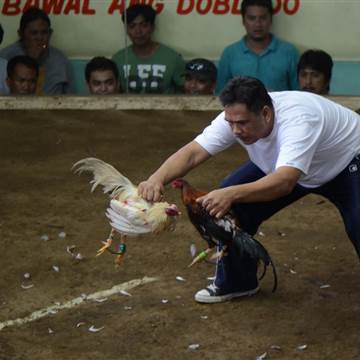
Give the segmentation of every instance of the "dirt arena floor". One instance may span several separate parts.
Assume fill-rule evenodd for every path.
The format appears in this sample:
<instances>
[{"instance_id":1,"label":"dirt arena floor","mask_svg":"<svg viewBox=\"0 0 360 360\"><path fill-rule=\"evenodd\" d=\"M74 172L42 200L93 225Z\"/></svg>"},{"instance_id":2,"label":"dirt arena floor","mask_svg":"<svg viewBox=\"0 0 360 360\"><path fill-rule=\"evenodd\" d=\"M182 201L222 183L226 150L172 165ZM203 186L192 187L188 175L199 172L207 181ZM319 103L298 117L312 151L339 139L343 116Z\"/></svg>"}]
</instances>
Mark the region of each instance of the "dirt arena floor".
<instances>
[{"instance_id":1,"label":"dirt arena floor","mask_svg":"<svg viewBox=\"0 0 360 360\"><path fill-rule=\"evenodd\" d=\"M87 175L76 176L71 173L72 164L83 157L94 156L111 163L136 183L146 178L171 153L194 137L215 114L195 112L107 111L1 111L0 116L0 239L0 323L12 319L23 318L40 309L135 279L155 277L156 281L127 290L133 296L113 295L103 302L87 301L71 309L65 309L35 321L3 328L0 332L0 359L72 360L159 359L243 360L252 359L360 359L360 281L359 262L343 228L339 215L331 204L319 197L310 196L285 209L263 225L257 237L269 250L278 268L279 286L277 293L271 293L272 277L270 271L263 281L259 295L221 304L201 305L192 300L194 293L206 285L215 265L204 263L188 270L191 259L189 248L194 242L199 250L206 247L183 214L174 233L129 240L125 264L118 270L114 270L113 257L108 253L95 258L96 251L108 234L109 226L104 214L108 200L99 190L90 195ZM197 188L214 189L221 179L247 157L240 147L234 147L212 159L187 177ZM174 189L167 189L167 199L180 205L179 195ZM76 261L65 249L74 244L76 253L80 252L85 259ZM91 325L103 330L94 333L88 330ZM31 274L31 280L24 279L25 272ZM177 281L178 276L184 277L185 281ZM194 351L189 346L199 344Z\"/></svg>"}]
</instances>

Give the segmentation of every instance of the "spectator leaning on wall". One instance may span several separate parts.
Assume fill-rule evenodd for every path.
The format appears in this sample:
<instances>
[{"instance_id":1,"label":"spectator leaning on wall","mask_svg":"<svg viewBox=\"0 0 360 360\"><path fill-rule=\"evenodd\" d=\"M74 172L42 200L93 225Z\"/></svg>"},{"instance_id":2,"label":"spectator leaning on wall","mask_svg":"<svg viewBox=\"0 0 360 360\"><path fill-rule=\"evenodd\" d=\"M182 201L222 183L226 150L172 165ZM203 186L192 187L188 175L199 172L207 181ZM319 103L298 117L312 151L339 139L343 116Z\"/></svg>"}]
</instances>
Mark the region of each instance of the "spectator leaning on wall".
<instances>
[{"instance_id":1,"label":"spectator leaning on wall","mask_svg":"<svg viewBox=\"0 0 360 360\"><path fill-rule=\"evenodd\" d=\"M32 58L28 56L24 55L19 55L12 58L8 61L7 68L7 83L10 90L10 95L34 95L36 91L36 87L39 73L39 67L37 62Z\"/></svg>"},{"instance_id":2,"label":"spectator leaning on wall","mask_svg":"<svg viewBox=\"0 0 360 360\"><path fill-rule=\"evenodd\" d=\"M217 69L213 62L206 59L200 58L196 58L186 63L184 77L185 77L184 90L185 94L194 95L213 95L216 83L217 73Z\"/></svg>"},{"instance_id":3,"label":"spectator leaning on wall","mask_svg":"<svg viewBox=\"0 0 360 360\"><path fill-rule=\"evenodd\" d=\"M85 70L85 75L86 81L90 94L99 95L111 95L119 93L119 73L116 64L111 60L104 57L95 57L87 63Z\"/></svg>"},{"instance_id":4,"label":"spectator leaning on wall","mask_svg":"<svg viewBox=\"0 0 360 360\"><path fill-rule=\"evenodd\" d=\"M72 79L70 62L62 52L54 47L50 46L50 39L52 34L51 23L47 14L42 10L36 7L31 7L24 12L20 20L20 26L18 32L20 40L0 50L0 57L4 58L8 60L17 55L27 55L36 60L39 65L39 76L36 93L40 95L53 95L70 93L74 92Z\"/></svg>"},{"instance_id":5,"label":"spectator leaning on wall","mask_svg":"<svg viewBox=\"0 0 360 360\"><path fill-rule=\"evenodd\" d=\"M292 44L283 41L273 35L270 31L272 23L273 9L272 0L243 0L241 5L242 21L246 31L246 35L241 40L226 47L221 56L218 66L218 75L216 93L219 94L229 80L240 75L247 76L251 76L261 80L269 91L293 90L298 88L296 69L299 57L298 52Z\"/></svg>"},{"instance_id":6,"label":"spectator leaning on wall","mask_svg":"<svg viewBox=\"0 0 360 360\"><path fill-rule=\"evenodd\" d=\"M119 68L121 83L121 87L124 92L141 93L168 93L181 92L183 84L183 76L185 63L180 55L170 48L153 40L152 37L155 27L155 22L156 12L150 5L137 4L128 7L122 16L122 20L126 26L126 30L127 34L132 41L131 45L117 52L112 58Z\"/></svg>"},{"instance_id":7,"label":"spectator leaning on wall","mask_svg":"<svg viewBox=\"0 0 360 360\"><path fill-rule=\"evenodd\" d=\"M7 61L4 59L0 58L0 96L8 94L9 91L6 83L7 73ZM2 43L4 32L2 27L0 23L0 44Z\"/></svg>"},{"instance_id":8,"label":"spectator leaning on wall","mask_svg":"<svg viewBox=\"0 0 360 360\"><path fill-rule=\"evenodd\" d=\"M323 50L308 50L303 53L300 58L297 69L300 90L307 91L322 95L329 95L333 63L331 56Z\"/></svg>"}]
</instances>

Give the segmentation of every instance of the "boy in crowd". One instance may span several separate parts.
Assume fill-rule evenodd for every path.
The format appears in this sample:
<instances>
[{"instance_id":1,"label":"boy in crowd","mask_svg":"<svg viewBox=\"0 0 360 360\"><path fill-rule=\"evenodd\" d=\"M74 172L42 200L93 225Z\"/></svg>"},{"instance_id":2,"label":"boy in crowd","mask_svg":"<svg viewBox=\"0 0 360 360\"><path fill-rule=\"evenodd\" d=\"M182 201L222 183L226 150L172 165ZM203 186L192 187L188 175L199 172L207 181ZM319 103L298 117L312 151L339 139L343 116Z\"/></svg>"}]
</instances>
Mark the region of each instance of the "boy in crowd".
<instances>
[{"instance_id":1,"label":"boy in crowd","mask_svg":"<svg viewBox=\"0 0 360 360\"><path fill-rule=\"evenodd\" d=\"M198 58L190 61L186 64L184 78L185 76L184 90L185 94L194 95L213 95L216 83L217 73L217 69L215 65L210 61L202 58Z\"/></svg>"},{"instance_id":2,"label":"boy in crowd","mask_svg":"<svg viewBox=\"0 0 360 360\"><path fill-rule=\"evenodd\" d=\"M176 52L170 48L160 43L153 40L152 36L155 29L155 22L156 12L151 6L142 4L136 4L128 7L122 16L122 20L126 27L126 31L133 44L117 52L112 59L117 65L119 70L122 90L127 93L173 93L182 91L183 83L183 76L185 64L181 56Z\"/></svg>"},{"instance_id":3,"label":"boy in crowd","mask_svg":"<svg viewBox=\"0 0 360 360\"><path fill-rule=\"evenodd\" d=\"M329 94L333 63L331 56L323 50L308 50L301 55L298 65L297 70L300 90L307 91L322 95L326 95Z\"/></svg>"},{"instance_id":4,"label":"boy in crowd","mask_svg":"<svg viewBox=\"0 0 360 360\"><path fill-rule=\"evenodd\" d=\"M87 63L85 70L85 76L87 84L90 94L99 95L111 95L119 93L119 73L116 64L111 60L104 57L95 57Z\"/></svg>"},{"instance_id":5,"label":"boy in crowd","mask_svg":"<svg viewBox=\"0 0 360 360\"><path fill-rule=\"evenodd\" d=\"M37 62L32 58L28 56L24 55L20 55L12 58L8 61L7 66L7 84L9 88L11 95L34 95L36 91L36 87L39 73L39 67Z\"/></svg>"}]
</instances>

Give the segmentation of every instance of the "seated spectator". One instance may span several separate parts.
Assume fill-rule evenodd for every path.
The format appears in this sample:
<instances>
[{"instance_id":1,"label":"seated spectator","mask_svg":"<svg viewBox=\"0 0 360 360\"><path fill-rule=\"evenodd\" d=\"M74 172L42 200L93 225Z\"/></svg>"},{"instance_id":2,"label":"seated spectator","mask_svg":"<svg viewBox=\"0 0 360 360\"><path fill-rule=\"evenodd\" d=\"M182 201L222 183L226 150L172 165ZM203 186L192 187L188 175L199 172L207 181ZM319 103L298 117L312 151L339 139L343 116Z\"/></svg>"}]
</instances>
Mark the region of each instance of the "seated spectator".
<instances>
[{"instance_id":1,"label":"seated spectator","mask_svg":"<svg viewBox=\"0 0 360 360\"><path fill-rule=\"evenodd\" d=\"M7 73L7 61L4 59L0 58L0 96L5 95L7 95L9 91L6 83ZM0 25L0 45L2 42L4 33L1 24Z\"/></svg>"},{"instance_id":2,"label":"seated spectator","mask_svg":"<svg viewBox=\"0 0 360 360\"><path fill-rule=\"evenodd\" d=\"M128 7L122 16L122 20L126 26L127 34L132 41L131 45L117 52L112 59L117 65L120 73L121 87L124 92L141 93L168 93L181 92L183 85L183 76L185 63L180 55L170 48L153 40L152 37L155 27L155 22L156 12L150 5L136 4Z\"/></svg>"},{"instance_id":3,"label":"seated spectator","mask_svg":"<svg viewBox=\"0 0 360 360\"><path fill-rule=\"evenodd\" d=\"M28 55L38 62L39 66L39 79L36 94L52 95L72 93L73 89L70 62L60 50L50 46L50 40L52 32L50 20L47 14L42 10L36 7L30 7L27 11L22 14L20 21L20 26L18 32L20 40L0 50L0 57L9 60L15 56L20 55Z\"/></svg>"},{"instance_id":4,"label":"seated spectator","mask_svg":"<svg viewBox=\"0 0 360 360\"><path fill-rule=\"evenodd\" d=\"M213 62L202 58L198 58L190 61L186 64L184 78L185 76L184 89L185 94L194 95L212 95L215 89L217 73L217 69Z\"/></svg>"},{"instance_id":5,"label":"seated spectator","mask_svg":"<svg viewBox=\"0 0 360 360\"><path fill-rule=\"evenodd\" d=\"M237 76L251 76L261 80L269 91L293 90L298 88L296 69L299 57L298 52L293 45L278 38L270 32L272 24L273 6L271 0L243 0L241 5L242 21L246 31L246 35L241 40L234 43L225 48L221 56L218 66L218 76L217 80L216 93L219 94L229 80Z\"/></svg>"},{"instance_id":6,"label":"seated spectator","mask_svg":"<svg viewBox=\"0 0 360 360\"><path fill-rule=\"evenodd\" d=\"M104 95L119 94L119 73L116 64L111 60L104 57L95 57L87 63L85 70L85 76L88 88L91 94L100 95Z\"/></svg>"},{"instance_id":7,"label":"seated spectator","mask_svg":"<svg viewBox=\"0 0 360 360\"><path fill-rule=\"evenodd\" d=\"M1 23L0 26L0 45L2 42L4 33Z\"/></svg>"},{"instance_id":8,"label":"seated spectator","mask_svg":"<svg viewBox=\"0 0 360 360\"><path fill-rule=\"evenodd\" d=\"M330 55L324 51L320 50L308 50L301 55L298 65L297 70L300 90L307 91L322 95L328 95L330 88L330 84L332 72L333 63L332 59Z\"/></svg>"},{"instance_id":9,"label":"seated spectator","mask_svg":"<svg viewBox=\"0 0 360 360\"><path fill-rule=\"evenodd\" d=\"M37 62L32 58L28 56L24 55L20 55L14 57L8 61L7 68L7 84L10 90L10 95L34 95L36 91L36 87L39 73L39 67Z\"/></svg>"}]
</instances>

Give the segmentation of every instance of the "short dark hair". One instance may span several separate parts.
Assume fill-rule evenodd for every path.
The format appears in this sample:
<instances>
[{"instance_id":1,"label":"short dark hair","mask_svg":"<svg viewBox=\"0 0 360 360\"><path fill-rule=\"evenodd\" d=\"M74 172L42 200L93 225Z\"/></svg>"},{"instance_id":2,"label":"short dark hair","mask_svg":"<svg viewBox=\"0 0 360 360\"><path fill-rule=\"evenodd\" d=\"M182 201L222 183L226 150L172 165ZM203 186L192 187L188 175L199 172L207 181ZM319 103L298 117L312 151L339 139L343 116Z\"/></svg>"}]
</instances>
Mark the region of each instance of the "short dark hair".
<instances>
[{"instance_id":1,"label":"short dark hair","mask_svg":"<svg viewBox=\"0 0 360 360\"><path fill-rule=\"evenodd\" d=\"M304 52L301 56L298 63L297 70L297 74L299 75L300 70L307 68L311 68L319 72L323 73L327 81L330 82L332 74L333 61L329 54L322 50L316 50L312 49Z\"/></svg>"},{"instance_id":2,"label":"short dark hair","mask_svg":"<svg viewBox=\"0 0 360 360\"><path fill-rule=\"evenodd\" d=\"M46 12L42 10L35 6L33 6L28 8L28 10L23 13L20 20L20 33L24 32L28 24L36 20L40 19L44 20L48 25L50 29L51 28L51 24L50 19Z\"/></svg>"},{"instance_id":3,"label":"short dark hair","mask_svg":"<svg viewBox=\"0 0 360 360\"><path fill-rule=\"evenodd\" d=\"M39 66L36 60L26 55L20 55L18 56L13 57L8 61L7 66L7 74L8 78L13 78L15 71L16 65L21 64L27 67L36 71L36 75L38 78L39 72Z\"/></svg>"},{"instance_id":4,"label":"short dark hair","mask_svg":"<svg viewBox=\"0 0 360 360\"><path fill-rule=\"evenodd\" d=\"M260 113L264 106L268 106L272 109L274 109L273 104L271 98L262 82L256 78L244 76L240 76L230 80L222 91L219 97L221 102L224 107L228 105L240 104L244 104L247 106L248 110L256 114Z\"/></svg>"},{"instance_id":5,"label":"short dark hair","mask_svg":"<svg viewBox=\"0 0 360 360\"><path fill-rule=\"evenodd\" d=\"M85 76L87 83L88 81L89 83L92 72L97 71L104 71L108 70L113 72L115 77L118 82L119 78L119 72L117 66L115 62L105 57L99 56L92 58L87 64L85 68Z\"/></svg>"},{"instance_id":6,"label":"short dark hair","mask_svg":"<svg viewBox=\"0 0 360 360\"><path fill-rule=\"evenodd\" d=\"M212 82L210 83L216 82L217 76L217 69L215 65L212 61L202 58L196 58L186 63L185 67L185 71L184 75L187 76L191 76L205 81Z\"/></svg>"},{"instance_id":7,"label":"short dark hair","mask_svg":"<svg viewBox=\"0 0 360 360\"><path fill-rule=\"evenodd\" d=\"M136 4L128 7L124 13L122 15L122 20L124 24L125 22L125 15L126 13L126 18L127 24L131 24L135 19L137 17L140 15L144 16L145 21L151 23L149 24L154 25L155 22L156 12L150 5L140 4Z\"/></svg>"},{"instance_id":8,"label":"short dark hair","mask_svg":"<svg viewBox=\"0 0 360 360\"><path fill-rule=\"evenodd\" d=\"M242 16L244 16L248 7L251 6L259 6L267 8L271 16L273 15L273 7L272 0L243 0L241 4L241 12Z\"/></svg>"}]
</instances>

